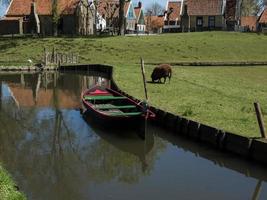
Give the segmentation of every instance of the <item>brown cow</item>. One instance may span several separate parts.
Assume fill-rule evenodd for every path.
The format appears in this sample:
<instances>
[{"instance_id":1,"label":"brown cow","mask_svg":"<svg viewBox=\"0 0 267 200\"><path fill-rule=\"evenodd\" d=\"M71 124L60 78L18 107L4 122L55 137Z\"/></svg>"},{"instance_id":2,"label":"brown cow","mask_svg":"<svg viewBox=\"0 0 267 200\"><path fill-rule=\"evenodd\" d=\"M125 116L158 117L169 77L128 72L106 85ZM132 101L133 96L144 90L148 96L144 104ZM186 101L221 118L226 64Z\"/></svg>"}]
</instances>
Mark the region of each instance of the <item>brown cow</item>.
<instances>
[{"instance_id":1,"label":"brown cow","mask_svg":"<svg viewBox=\"0 0 267 200\"><path fill-rule=\"evenodd\" d=\"M167 76L169 78L169 82L170 82L172 74L172 69L170 65L168 64L162 64L154 68L153 73L152 71L151 77L153 84L156 80L157 81L161 83L161 79L164 78L164 84L166 81Z\"/></svg>"}]
</instances>

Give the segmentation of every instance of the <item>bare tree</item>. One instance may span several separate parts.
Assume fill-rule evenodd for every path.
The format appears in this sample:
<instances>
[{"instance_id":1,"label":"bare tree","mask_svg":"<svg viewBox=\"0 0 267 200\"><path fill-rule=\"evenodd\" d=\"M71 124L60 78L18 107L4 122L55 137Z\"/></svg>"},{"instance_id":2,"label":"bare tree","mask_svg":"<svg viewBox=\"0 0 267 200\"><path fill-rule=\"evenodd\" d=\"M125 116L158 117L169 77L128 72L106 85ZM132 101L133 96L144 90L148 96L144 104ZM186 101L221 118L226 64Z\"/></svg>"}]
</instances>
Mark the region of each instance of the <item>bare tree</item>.
<instances>
[{"instance_id":1,"label":"bare tree","mask_svg":"<svg viewBox=\"0 0 267 200\"><path fill-rule=\"evenodd\" d=\"M53 0L52 3L52 14L53 26L53 30L54 36L57 36L58 34L58 25L60 17L59 13L58 12L58 2L57 0Z\"/></svg>"},{"instance_id":2,"label":"bare tree","mask_svg":"<svg viewBox=\"0 0 267 200\"><path fill-rule=\"evenodd\" d=\"M125 0L119 0L119 35L124 35L125 33L125 19L124 12Z\"/></svg>"},{"instance_id":3,"label":"bare tree","mask_svg":"<svg viewBox=\"0 0 267 200\"><path fill-rule=\"evenodd\" d=\"M106 26L110 28L112 28L113 33L116 31L114 30L118 28L118 17L115 17L116 12L119 7L119 4L113 2L108 0L104 0L102 1L101 2L101 6L104 10L104 12L102 17L104 17L106 21Z\"/></svg>"},{"instance_id":4,"label":"bare tree","mask_svg":"<svg viewBox=\"0 0 267 200\"><path fill-rule=\"evenodd\" d=\"M162 7L159 3L155 2L151 4L150 4L146 10L147 15L151 13L152 16L156 16L160 15L164 13L164 10L163 5Z\"/></svg>"},{"instance_id":5,"label":"bare tree","mask_svg":"<svg viewBox=\"0 0 267 200\"><path fill-rule=\"evenodd\" d=\"M258 0L244 0L242 1L241 10L241 16L253 16L258 14L261 8L261 7ZM266 0L263 1L266 1L267 2Z\"/></svg>"}]
</instances>

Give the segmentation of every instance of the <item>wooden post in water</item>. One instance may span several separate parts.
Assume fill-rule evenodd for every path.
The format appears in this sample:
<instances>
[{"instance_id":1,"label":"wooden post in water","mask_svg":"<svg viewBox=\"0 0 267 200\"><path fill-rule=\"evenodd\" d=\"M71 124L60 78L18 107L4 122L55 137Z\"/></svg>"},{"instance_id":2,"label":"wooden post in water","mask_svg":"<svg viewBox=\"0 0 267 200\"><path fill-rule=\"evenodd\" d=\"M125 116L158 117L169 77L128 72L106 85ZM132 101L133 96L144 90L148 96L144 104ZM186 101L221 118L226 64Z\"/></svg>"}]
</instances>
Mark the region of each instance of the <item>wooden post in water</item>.
<instances>
[{"instance_id":1,"label":"wooden post in water","mask_svg":"<svg viewBox=\"0 0 267 200\"><path fill-rule=\"evenodd\" d=\"M145 70L144 65L144 61L141 57L141 67L143 79L144 88L145 92L145 96L147 102L148 100L147 89L146 85Z\"/></svg>"},{"instance_id":2,"label":"wooden post in water","mask_svg":"<svg viewBox=\"0 0 267 200\"><path fill-rule=\"evenodd\" d=\"M252 200L258 200L259 198L260 193L262 185L262 180L259 180L254 191L252 198Z\"/></svg>"},{"instance_id":3,"label":"wooden post in water","mask_svg":"<svg viewBox=\"0 0 267 200\"><path fill-rule=\"evenodd\" d=\"M254 105L256 113L259 126L262 138L263 138L267 139L266 132L265 133L265 128L262 114L260 106L261 105L257 102L255 102Z\"/></svg>"}]
</instances>

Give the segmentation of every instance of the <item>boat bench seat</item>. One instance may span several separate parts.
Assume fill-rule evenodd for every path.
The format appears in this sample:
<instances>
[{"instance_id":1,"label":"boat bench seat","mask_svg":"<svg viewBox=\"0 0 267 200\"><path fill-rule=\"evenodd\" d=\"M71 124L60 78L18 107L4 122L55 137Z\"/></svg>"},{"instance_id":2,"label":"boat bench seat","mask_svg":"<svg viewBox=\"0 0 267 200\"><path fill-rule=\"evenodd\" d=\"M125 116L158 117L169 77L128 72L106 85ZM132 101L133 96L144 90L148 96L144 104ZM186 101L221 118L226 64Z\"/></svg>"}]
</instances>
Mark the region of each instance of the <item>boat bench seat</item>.
<instances>
[{"instance_id":1,"label":"boat bench seat","mask_svg":"<svg viewBox=\"0 0 267 200\"><path fill-rule=\"evenodd\" d=\"M117 96L112 96L108 95L110 96L84 96L84 99L87 100L118 100L127 99L127 97Z\"/></svg>"},{"instance_id":2,"label":"boat bench seat","mask_svg":"<svg viewBox=\"0 0 267 200\"><path fill-rule=\"evenodd\" d=\"M132 112L128 113L118 112L108 112L107 114L111 116L137 116L142 114L142 112Z\"/></svg>"},{"instance_id":3,"label":"boat bench seat","mask_svg":"<svg viewBox=\"0 0 267 200\"><path fill-rule=\"evenodd\" d=\"M107 104L103 104L99 105L95 105L95 108L100 110L107 109L125 109L136 108L136 106L134 105L125 105L119 106Z\"/></svg>"}]
</instances>

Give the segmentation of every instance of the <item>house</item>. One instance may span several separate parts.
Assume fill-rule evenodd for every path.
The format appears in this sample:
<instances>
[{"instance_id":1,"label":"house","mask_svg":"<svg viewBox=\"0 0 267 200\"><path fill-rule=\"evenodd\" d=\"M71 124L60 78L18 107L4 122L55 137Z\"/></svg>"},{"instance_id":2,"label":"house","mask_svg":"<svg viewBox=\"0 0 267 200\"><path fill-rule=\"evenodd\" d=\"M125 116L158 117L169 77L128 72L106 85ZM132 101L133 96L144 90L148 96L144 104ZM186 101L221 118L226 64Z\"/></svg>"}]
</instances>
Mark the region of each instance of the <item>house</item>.
<instances>
[{"instance_id":1,"label":"house","mask_svg":"<svg viewBox=\"0 0 267 200\"><path fill-rule=\"evenodd\" d=\"M43 35L63 34L78 35L89 35L94 33L95 15L94 7L91 1L85 0L17 0L12 0L5 16L0 22L0 34L6 33L7 34L24 34L35 33Z\"/></svg>"},{"instance_id":2,"label":"house","mask_svg":"<svg viewBox=\"0 0 267 200\"><path fill-rule=\"evenodd\" d=\"M226 2L225 0L187 0L186 3L187 9L187 13L182 13L185 15L187 14L189 18L188 21L188 29L191 31L195 31L216 30L221 30L225 28L225 24L224 13L226 5L225 6Z\"/></svg>"},{"instance_id":3,"label":"house","mask_svg":"<svg viewBox=\"0 0 267 200\"><path fill-rule=\"evenodd\" d=\"M164 23L163 32L177 32L181 30L181 17L184 4L184 0L180 0L176 1L172 0L171 1L167 1L166 8L164 15Z\"/></svg>"},{"instance_id":4,"label":"house","mask_svg":"<svg viewBox=\"0 0 267 200\"><path fill-rule=\"evenodd\" d=\"M107 29L111 29L113 32L117 32L118 30L119 16L119 0L100 0L98 4L98 12L106 22ZM127 33L131 33L135 32L136 17L133 4L131 0L126 0L125 3L124 7L125 27L125 32Z\"/></svg>"},{"instance_id":5,"label":"house","mask_svg":"<svg viewBox=\"0 0 267 200\"><path fill-rule=\"evenodd\" d=\"M259 30L263 32L267 33L267 6L263 11L259 18L259 23L258 21L259 25Z\"/></svg>"},{"instance_id":6,"label":"house","mask_svg":"<svg viewBox=\"0 0 267 200\"><path fill-rule=\"evenodd\" d=\"M138 6L134 8L136 19L135 31L138 33L144 33L146 29L146 25L145 21L144 12L142 7L142 3L140 2L138 2Z\"/></svg>"},{"instance_id":7,"label":"house","mask_svg":"<svg viewBox=\"0 0 267 200\"><path fill-rule=\"evenodd\" d=\"M240 25L242 29L242 31L247 32L256 32L257 30L258 25L257 24L258 19L257 16L242 16L241 18Z\"/></svg>"},{"instance_id":8,"label":"house","mask_svg":"<svg viewBox=\"0 0 267 200\"><path fill-rule=\"evenodd\" d=\"M155 33L159 34L163 32L164 22L164 17L166 16L162 15L158 15L160 16L149 16L145 17L146 25L146 32L151 33Z\"/></svg>"}]
</instances>

